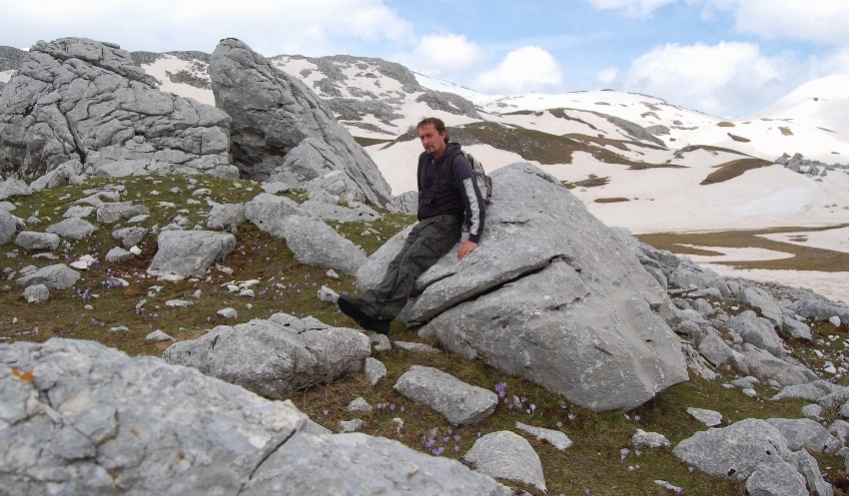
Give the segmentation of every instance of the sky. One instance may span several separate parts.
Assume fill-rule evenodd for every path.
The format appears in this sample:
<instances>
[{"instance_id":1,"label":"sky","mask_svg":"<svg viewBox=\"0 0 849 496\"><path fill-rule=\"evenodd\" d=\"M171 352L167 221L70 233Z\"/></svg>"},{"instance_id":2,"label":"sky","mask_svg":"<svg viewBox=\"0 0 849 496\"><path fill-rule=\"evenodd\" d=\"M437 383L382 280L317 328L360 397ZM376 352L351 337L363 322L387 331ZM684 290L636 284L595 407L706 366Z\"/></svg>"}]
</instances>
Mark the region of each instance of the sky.
<instances>
[{"instance_id":1,"label":"sky","mask_svg":"<svg viewBox=\"0 0 849 496\"><path fill-rule=\"evenodd\" d=\"M849 0L538 0L239 0L131 0L5 0L0 10L4 19L0 45L27 49L38 41L73 36L116 43L128 51L198 50L212 54L220 38L237 37L265 56L288 54L315 57L339 54L379 58L403 64L409 69L489 94L506 95L610 89L647 94L680 106L721 117L742 117L764 108L811 79L849 72Z\"/></svg>"}]
</instances>

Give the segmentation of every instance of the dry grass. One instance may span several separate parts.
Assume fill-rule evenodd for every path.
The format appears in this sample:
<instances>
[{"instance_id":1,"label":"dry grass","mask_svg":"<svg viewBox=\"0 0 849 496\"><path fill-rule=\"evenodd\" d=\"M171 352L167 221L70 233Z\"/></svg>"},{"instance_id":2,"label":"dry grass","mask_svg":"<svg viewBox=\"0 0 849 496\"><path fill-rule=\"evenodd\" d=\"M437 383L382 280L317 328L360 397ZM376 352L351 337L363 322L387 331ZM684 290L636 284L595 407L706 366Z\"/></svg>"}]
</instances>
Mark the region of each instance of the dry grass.
<instances>
[{"instance_id":1,"label":"dry grass","mask_svg":"<svg viewBox=\"0 0 849 496\"><path fill-rule=\"evenodd\" d=\"M638 235L639 240L660 249L665 249L678 254L715 255L719 253L691 248L683 245L691 245L707 247L750 248L760 248L789 253L794 257L777 260L748 261L740 262L718 262L731 266L747 269L790 270L812 270L828 272L844 272L849 266L849 254L830 250L803 246L768 239L760 235L799 232L810 232L847 227L849 223L822 228L787 227L750 231L726 231L703 233L662 233Z\"/></svg>"},{"instance_id":2,"label":"dry grass","mask_svg":"<svg viewBox=\"0 0 849 496\"><path fill-rule=\"evenodd\" d=\"M735 135L731 133L727 133L728 136L733 140L737 142L747 143L751 141L750 139L741 136Z\"/></svg>"},{"instance_id":3,"label":"dry grass","mask_svg":"<svg viewBox=\"0 0 849 496\"><path fill-rule=\"evenodd\" d=\"M630 199L622 197L610 197L606 198L596 198L595 203L605 204L610 203L615 203L628 202L631 200Z\"/></svg>"},{"instance_id":4,"label":"dry grass","mask_svg":"<svg viewBox=\"0 0 849 496\"><path fill-rule=\"evenodd\" d=\"M700 184L707 185L724 182L740 176L748 171L763 167L767 167L773 165L773 163L765 160L753 158L746 158L714 166L717 170L708 175Z\"/></svg>"}]
</instances>

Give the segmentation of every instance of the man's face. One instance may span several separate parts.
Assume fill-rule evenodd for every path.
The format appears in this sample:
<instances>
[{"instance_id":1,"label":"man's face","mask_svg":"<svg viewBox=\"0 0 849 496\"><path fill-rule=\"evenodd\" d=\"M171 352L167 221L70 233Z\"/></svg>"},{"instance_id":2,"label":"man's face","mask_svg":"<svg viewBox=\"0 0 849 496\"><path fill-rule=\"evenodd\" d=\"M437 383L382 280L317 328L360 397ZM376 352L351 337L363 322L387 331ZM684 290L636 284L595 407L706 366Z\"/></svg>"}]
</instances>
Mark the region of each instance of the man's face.
<instances>
[{"instance_id":1,"label":"man's face","mask_svg":"<svg viewBox=\"0 0 849 496\"><path fill-rule=\"evenodd\" d=\"M418 131L421 142L426 152L438 158L443 154L447 146L445 142L445 132L438 133L434 124L426 124L418 128Z\"/></svg>"}]
</instances>

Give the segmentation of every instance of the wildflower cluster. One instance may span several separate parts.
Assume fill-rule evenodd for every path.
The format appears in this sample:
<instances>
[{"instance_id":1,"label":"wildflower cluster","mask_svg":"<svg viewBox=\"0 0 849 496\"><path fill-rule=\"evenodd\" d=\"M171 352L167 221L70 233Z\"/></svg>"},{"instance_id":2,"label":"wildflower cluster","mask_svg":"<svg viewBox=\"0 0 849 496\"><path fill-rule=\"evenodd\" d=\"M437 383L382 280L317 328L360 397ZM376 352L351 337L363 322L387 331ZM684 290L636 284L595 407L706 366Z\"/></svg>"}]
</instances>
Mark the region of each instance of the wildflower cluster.
<instances>
[{"instance_id":1,"label":"wildflower cluster","mask_svg":"<svg viewBox=\"0 0 849 496\"><path fill-rule=\"evenodd\" d=\"M430 450L434 456L441 456L452 441L454 443L452 448L455 452L459 453L461 449L461 445L462 437L459 433L455 433L452 428L448 428L444 435L439 436L438 432L432 432L433 437L426 440L425 447ZM438 440L442 439L442 445L438 445Z\"/></svg>"}]
</instances>

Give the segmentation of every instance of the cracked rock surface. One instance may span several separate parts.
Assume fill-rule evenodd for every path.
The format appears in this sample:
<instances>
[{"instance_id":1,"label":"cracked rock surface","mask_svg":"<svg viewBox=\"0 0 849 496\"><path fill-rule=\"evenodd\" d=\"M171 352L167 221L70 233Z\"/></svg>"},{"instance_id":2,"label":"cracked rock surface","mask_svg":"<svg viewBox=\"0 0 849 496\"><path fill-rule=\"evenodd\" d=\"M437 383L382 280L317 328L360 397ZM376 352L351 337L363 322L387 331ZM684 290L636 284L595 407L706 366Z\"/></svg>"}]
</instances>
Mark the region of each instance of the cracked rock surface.
<instances>
[{"instance_id":1,"label":"cracked rock surface","mask_svg":"<svg viewBox=\"0 0 849 496\"><path fill-rule=\"evenodd\" d=\"M269 401L242 388L205 375L192 368L170 365L155 357L129 358L123 353L89 341L54 338L44 343L0 344L0 458L0 483L4 495L58 494L133 494L140 495L199 494L234 495L311 494L318 488L334 494L464 494L508 495L512 492L486 475L476 473L458 462L416 452L395 441L361 434L311 434L310 420L289 402Z\"/></svg>"},{"instance_id":2,"label":"cracked rock surface","mask_svg":"<svg viewBox=\"0 0 849 496\"><path fill-rule=\"evenodd\" d=\"M337 122L330 108L299 80L281 71L241 41L231 38L220 41L212 56L209 69L216 105L232 116L232 156L243 177L259 181L280 181L290 184L303 184L312 199L334 203L337 198L383 204L391 199L390 189L374 162L341 124Z\"/></svg>"},{"instance_id":3,"label":"cracked rock surface","mask_svg":"<svg viewBox=\"0 0 849 496\"><path fill-rule=\"evenodd\" d=\"M39 42L33 46L17 73L3 90L0 100L0 159L4 173L27 178L40 176L71 160L79 161L87 171L116 175L159 171L201 173L222 177L238 177L238 170L228 162L230 117L219 109L157 90L157 81L135 65L129 53L110 43L102 43L82 38L63 38L49 43Z\"/></svg>"},{"instance_id":4,"label":"cracked rock surface","mask_svg":"<svg viewBox=\"0 0 849 496\"><path fill-rule=\"evenodd\" d=\"M502 371L534 381L580 405L594 410L633 409L654 397L657 393L688 378L679 339L653 308L672 306L664 291L611 229L600 222L557 180L528 163L516 163L493 172L493 199L487 210L486 231L476 251L459 263L453 250L419 278L420 295L409 303L400 316L409 324L424 324L418 335L425 339L437 338L443 347L469 358L480 359ZM358 274L358 284L363 288L375 284L403 243L404 235L394 237L371 257Z\"/></svg>"}]
</instances>

